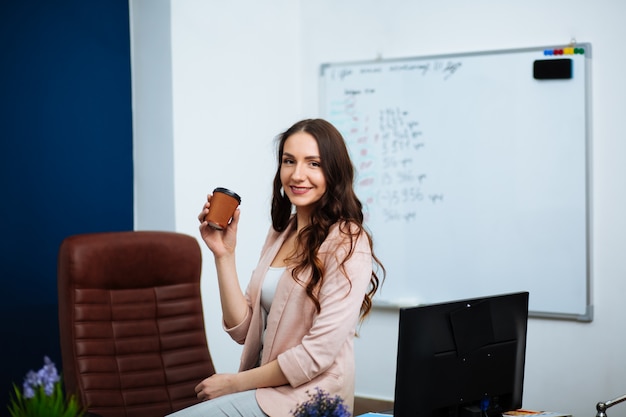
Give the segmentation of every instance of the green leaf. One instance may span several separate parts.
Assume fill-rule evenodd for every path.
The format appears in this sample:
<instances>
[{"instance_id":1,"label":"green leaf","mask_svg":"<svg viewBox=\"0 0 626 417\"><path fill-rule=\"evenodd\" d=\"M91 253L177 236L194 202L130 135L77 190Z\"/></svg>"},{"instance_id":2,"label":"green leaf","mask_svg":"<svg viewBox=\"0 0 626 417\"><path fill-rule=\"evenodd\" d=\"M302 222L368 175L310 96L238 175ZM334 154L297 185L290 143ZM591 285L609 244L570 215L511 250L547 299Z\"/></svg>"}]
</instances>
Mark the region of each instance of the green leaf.
<instances>
[{"instance_id":1,"label":"green leaf","mask_svg":"<svg viewBox=\"0 0 626 417\"><path fill-rule=\"evenodd\" d=\"M33 398L25 398L19 388L13 383L13 392L8 407L9 412L12 417L81 417L85 414L85 410L79 405L78 401L74 395L65 396L60 382L58 382L54 385L52 394L48 396L45 392L44 388L40 386L35 389Z\"/></svg>"}]
</instances>

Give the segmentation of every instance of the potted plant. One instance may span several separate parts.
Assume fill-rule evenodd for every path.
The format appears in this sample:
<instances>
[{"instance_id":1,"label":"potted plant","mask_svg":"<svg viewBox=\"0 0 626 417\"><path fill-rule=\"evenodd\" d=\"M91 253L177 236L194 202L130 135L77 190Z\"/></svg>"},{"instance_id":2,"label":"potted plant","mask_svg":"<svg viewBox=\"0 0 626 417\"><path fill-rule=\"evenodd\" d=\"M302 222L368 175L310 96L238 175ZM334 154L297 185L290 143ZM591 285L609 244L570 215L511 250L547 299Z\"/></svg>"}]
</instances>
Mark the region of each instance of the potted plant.
<instances>
[{"instance_id":1,"label":"potted plant","mask_svg":"<svg viewBox=\"0 0 626 417\"><path fill-rule=\"evenodd\" d=\"M13 383L13 391L8 408L11 417L81 417L85 414L85 410L80 406L74 395L64 395L60 376L57 371L55 364L46 356L44 359L44 366L37 372L31 370L27 373L21 390Z\"/></svg>"}]
</instances>

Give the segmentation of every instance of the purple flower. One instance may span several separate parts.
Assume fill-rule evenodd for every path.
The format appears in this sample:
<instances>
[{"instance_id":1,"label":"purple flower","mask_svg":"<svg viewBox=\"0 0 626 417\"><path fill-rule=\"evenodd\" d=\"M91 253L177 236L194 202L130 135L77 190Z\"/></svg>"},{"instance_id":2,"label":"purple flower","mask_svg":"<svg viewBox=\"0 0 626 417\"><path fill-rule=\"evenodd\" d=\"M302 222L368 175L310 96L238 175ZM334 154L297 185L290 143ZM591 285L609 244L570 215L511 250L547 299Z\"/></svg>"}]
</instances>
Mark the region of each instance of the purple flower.
<instances>
[{"instance_id":1,"label":"purple flower","mask_svg":"<svg viewBox=\"0 0 626 417\"><path fill-rule=\"evenodd\" d=\"M44 366L40 369L39 373L41 380L41 384L44 388L45 393L49 396L53 393L55 384L61 380L54 363L46 355L44 358Z\"/></svg>"},{"instance_id":2,"label":"purple flower","mask_svg":"<svg viewBox=\"0 0 626 417\"><path fill-rule=\"evenodd\" d=\"M35 395L35 390L39 387L43 387L46 395L50 396L54 391L55 384L61 380L54 363L46 355L44 358L44 366L36 373L32 370L27 373L23 385L24 398L33 398Z\"/></svg>"},{"instance_id":3,"label":"purple flower","mask_svg":"<svg viewBox=\"0 0 626 417\"><path fill-rule=\"evenodd\" d=\"M298 405L292 413L294 417L351 417L351 415L344 403L342 398L338 395L333 397L328 393L318 387L316 387L314 394L308 393L310 400Z\"/></svg>"},{"instance_id":4,"label":"purple flower","mask_svg":"<svg viewBox=\"0 0 626 417\"><path fill-rule=\"evenodd\" d=\"M28 375L23 384L23 394L25 398L32 398L35 396L34 385L29 382L28 379ZM34 372L30 370L29 374L32 373L34 374Z\"/></svg>"}]
</instances>

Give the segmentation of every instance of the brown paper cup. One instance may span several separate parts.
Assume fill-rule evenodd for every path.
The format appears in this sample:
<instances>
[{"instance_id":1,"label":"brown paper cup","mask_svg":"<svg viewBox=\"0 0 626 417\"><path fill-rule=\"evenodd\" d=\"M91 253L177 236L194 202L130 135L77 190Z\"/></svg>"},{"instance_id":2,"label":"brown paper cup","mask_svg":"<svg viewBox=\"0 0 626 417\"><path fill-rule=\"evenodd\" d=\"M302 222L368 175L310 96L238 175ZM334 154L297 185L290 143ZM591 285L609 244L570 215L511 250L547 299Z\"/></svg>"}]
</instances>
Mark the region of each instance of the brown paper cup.
<instances>
[{"instance_id":1,"label":"brown paper cup","mask_svg":"<svg viewBox=\"0 0 626 417\"><path fill-rule=\"evenodd\" d=\"M209 211L205 219L212 228L220 230L224 229L228 224L236 209L240 204L241 200L240 196L233 192L225 188L219 187L213 190L213 194L210 203Z\"/></svg>"}]
</instances>

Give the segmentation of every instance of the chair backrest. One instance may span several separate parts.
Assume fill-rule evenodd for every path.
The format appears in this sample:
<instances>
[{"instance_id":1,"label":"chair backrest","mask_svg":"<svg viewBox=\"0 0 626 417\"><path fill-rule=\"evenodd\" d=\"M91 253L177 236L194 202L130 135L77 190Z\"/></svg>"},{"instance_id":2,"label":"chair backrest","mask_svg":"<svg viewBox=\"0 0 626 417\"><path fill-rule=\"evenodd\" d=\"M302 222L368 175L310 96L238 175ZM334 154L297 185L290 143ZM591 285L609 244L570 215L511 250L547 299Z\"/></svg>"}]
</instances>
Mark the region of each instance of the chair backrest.
<instances>
[{"instance_id":1,"label":"chair backrest","mask_svg":"<svg viewBox=\"0 0 626 417\"><path fill-rule=\"evenodd\" d=\"M104 417L160 417L196 403L194 388L201 380L215 373L206 338L200 289L201 254L198 242L190 236L172 232L133 231L84 234L67 237L60 245L58 263L58 295L62 374L67 391L76 394L88 411Z\"/></svg>"}]
</instances>

